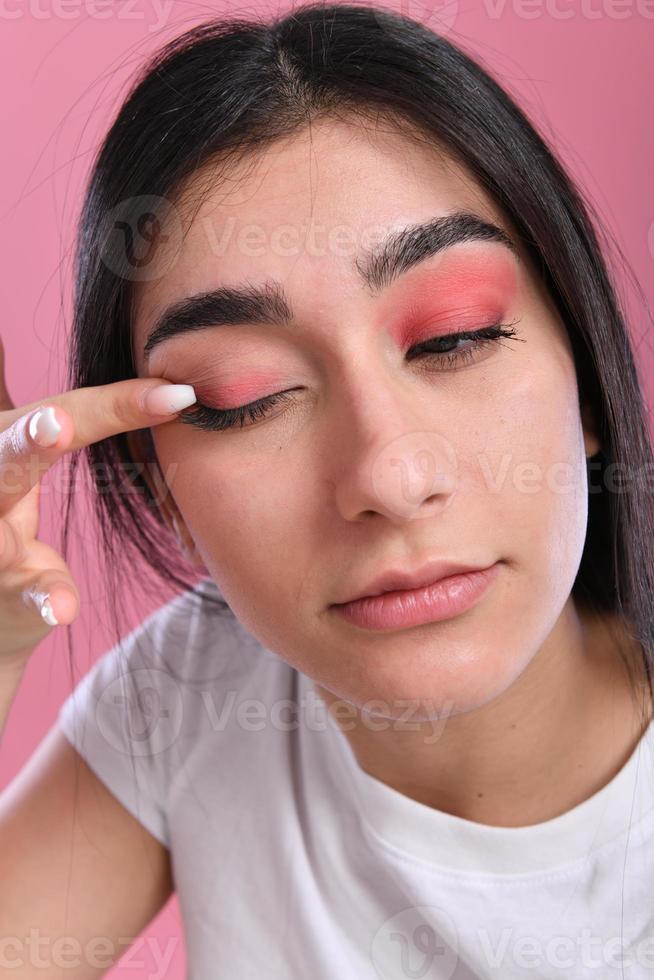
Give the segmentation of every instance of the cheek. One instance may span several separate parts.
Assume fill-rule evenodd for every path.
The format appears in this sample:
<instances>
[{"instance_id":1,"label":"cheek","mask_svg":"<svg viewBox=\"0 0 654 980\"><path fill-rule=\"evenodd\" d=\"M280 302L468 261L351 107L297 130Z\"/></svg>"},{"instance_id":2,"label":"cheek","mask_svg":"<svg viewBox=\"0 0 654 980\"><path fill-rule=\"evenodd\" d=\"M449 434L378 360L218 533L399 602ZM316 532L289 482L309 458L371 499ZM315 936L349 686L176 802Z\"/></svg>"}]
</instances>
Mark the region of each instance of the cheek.
<instances>
[{"instance_id":1,"label":"cheek","mask_svg":"<svg viewBox=\"0 0 654 980\"><path fill-rule=\"evenodd\" d=\"M170 477L166 481L207 567L237 615L242 612L245 621L250 619L250 610L242 606L248 595L256 595L258 608L269 609L279 606L280 589L285 582L292 591L292 576L289 572L289 555L293 555L295 568L296 556L301 550L304 523L294 511L287 466L271 452L244 451L245 442L218 437L192 432L158 433L154 440L162 471ZM298 575L303 575L300 559Z\"/></svg>"},{"instance_id":2,"label":"cheek","mask_svg":"<svg viewBox=\"0 0 654 980\"><path fill-rule=\"evenodd\" d=\"M582 555L586 532L588 496L585 454L574 368L567 358L556 357L534 364L506 390L493 460L501 512L498 517L522 562L530 571L533 585L541 589L541 593L563 601L572 587Z\"/></svg>"}]
</instances>

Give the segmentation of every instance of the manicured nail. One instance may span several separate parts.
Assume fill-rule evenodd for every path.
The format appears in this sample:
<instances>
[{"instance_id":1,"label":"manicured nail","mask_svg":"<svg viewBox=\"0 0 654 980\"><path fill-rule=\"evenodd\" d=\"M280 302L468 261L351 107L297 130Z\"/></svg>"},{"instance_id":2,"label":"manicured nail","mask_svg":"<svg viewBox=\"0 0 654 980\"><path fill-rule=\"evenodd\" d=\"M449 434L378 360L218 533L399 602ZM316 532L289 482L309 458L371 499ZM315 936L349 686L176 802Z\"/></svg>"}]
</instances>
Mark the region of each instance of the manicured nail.
<instances>
[{"instance_id":1,"label":"manicured nail","mask_svg":"<svg viewBox=\"0 0 654 980\"><path fill-rule=\"evenodd\" d=\"M148 390L145 396L144 403L145 410L152 415L165 415L175 413L191 405L197 401L193 386L182 384L168 384L155 387Z\"/></svg>"},{"instance_id":2,"label":"manicured nail","mask_svg":"<svg viewBox=\"0 0 654 980\"><path fill-rule=\"evenodd\" d=\"M53 406L48 406L39 409L30 419L28 428L30 437L40 446L45 448L53 446L56 442L61 431L61 427L56 418Z\"/></svg>"},{"instance_id":3,"label":"manicured nail","mask_svg":"<svg viewBox=\"0 0 654 980\"><path fill-rule=\"evenodd\" d=\"M46 595L41 604L41 616L49 625L53 626L60 625L52 609L49 598L49 595Z\"/></svg>"}]
</instances>

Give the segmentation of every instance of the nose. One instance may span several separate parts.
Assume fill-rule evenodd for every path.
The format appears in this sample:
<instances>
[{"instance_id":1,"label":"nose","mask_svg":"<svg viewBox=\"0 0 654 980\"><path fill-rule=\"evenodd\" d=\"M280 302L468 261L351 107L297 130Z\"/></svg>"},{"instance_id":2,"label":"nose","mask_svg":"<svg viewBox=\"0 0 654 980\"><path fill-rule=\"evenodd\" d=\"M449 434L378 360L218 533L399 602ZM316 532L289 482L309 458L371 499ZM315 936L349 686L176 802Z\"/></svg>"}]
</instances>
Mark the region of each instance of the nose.
<instances>
[{"instance_id":1,"label":"nose","mask_svg":"<svg viewBox=\"0 0 654 980\"><path fill-rule=\"evenodd\" d=\"M366 385L364 395L359 378L358 395L347 398L347 418L342 418L338 445L332 458L338 463L335 478L336 507L344 520L361 522L379 515L398 525L410 520L432 517L447 508L453 500L458 482L457 454L453 443L433 420L439 418L438 394L428 400L422 393L381 381L378 377ZM374 387L374 396L368 394Z\"/></svg>"}]
</instances>

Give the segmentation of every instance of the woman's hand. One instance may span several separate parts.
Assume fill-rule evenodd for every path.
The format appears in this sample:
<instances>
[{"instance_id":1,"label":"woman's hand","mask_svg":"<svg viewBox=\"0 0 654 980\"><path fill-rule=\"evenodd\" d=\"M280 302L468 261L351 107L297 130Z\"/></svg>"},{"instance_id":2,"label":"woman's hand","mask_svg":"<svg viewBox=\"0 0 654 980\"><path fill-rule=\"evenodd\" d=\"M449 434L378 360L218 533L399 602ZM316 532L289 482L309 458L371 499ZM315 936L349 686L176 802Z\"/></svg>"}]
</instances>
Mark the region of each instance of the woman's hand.
<instances>
[{"instance_id":1,"label":"woman's hand","mask_svg":"<svg viewBox=\"0 0 654 980\"><path fill-rule=\"evenodd\" d=\"M131 379L107 385L76 389L16 408L7 391L4 375L4 350L0 341L0 664L25 662L37 644L58 624L70 624L78 615L80 603L79 593L65 561L53 548L38 539L40 479L49 468L66 453L119 433L152 426L172 419L176 413L196 401L192 386L172 385L162 379Z\"/></svg>"}]
</instances>

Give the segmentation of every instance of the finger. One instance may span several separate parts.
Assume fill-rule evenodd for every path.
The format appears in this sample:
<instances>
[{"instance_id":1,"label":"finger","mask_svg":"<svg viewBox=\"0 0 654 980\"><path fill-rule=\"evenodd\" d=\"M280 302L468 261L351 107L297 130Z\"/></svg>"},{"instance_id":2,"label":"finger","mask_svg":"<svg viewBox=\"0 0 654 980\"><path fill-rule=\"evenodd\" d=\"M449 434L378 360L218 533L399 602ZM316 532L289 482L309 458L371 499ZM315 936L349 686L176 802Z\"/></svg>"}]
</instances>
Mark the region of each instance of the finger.
<instances>
[{"instance_id":1,"label":"finger","mask_svg":"<svg viewBox=\"0 0 654 980\"><path fill-rule=\"evenodd\" d=\"M167 382L130 379L110 385L76 389L49 398L44 402L3 413L2 419L10 424L0 432L0 515L4 514L42 478L50 467L63 455L119 433L152 426L174 419L178 412L197 401L191 385L174 385Z\"/></svg>"},{"instance_id":2,"label":"finger","mask_svg":"<svg viewBox=\"0 0 654 980\"><path fill-rule=\"evenodd\" d=\"M27 552L24 540L17 527L9 521L0 519L0 573L6 572L7 570L19 565L26 559Z\"/></svg>"},{"instance_id":3,"label":"finger","mask_svg":"<svg viewBox=\"0 0 654 980\"><path fill-rule=\"evenodd\" d=\"M0 434L0 517L6 515L42 478L47 471L69 446L73 435L72 421L63 410L53 407L35 410L20 418ZM49 447L41 446L36 439L44 441L50 440L54 444Z\"/></svg>"},{"instance_id":4,"label":"finger","mask_svg":"<svg viewBox=\"0 0 654 980\"><path fill-rule=\"evenodd\" d=\"M57 625L68 625L74 621L80 610L80 596L66 562L51 546L37 540L25 546L3 548L0 544L0 555L4 552L0 577L0 659L32 649ZM8 522L0 522L0 533L5 535L10 526ZM18 561L11 561L11 553L17 553Z\"/></svg>"},{"instance_id":5,"label":"finger","mask_svg":"<svg viewBox=\"0 0 654 980\"><path fill-rule=\"evenodd\" d=\"M40 574L37 582L25 589L21 594L21 599L32 615L36 615L42 622L51 627L59 625L70 625L77 616L80 608L79 593L71 579L63 581L61 570L54 569Z\"/></svg>"},{"instance_id":6,"label":"finger","mask_svg":"<svg viewBox=\"0 0 654 980\"><path fill-rule=\"evenodd\" d=\"M175 417L179 411L193 404L197 400L192 385L173 384L162 379L129 379L111 384L74 389L38 400L3 414L4 428L41 406L61 406L73 419L74 437L68 449L75 450L120 433L164 423Z\"/></svg>"}]
</instances>

